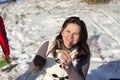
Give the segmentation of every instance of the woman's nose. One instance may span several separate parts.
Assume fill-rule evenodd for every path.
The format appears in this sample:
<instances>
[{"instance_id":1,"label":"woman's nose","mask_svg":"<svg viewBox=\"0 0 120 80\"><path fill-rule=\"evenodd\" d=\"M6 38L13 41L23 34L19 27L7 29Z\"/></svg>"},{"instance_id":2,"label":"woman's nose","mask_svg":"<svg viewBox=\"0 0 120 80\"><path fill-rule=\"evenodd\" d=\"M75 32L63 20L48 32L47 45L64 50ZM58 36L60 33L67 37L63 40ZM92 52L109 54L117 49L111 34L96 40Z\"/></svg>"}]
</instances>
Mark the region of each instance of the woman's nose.
<instances>
[{"instance_id":1,"label":"woman's nose","mask_svg":"<svg viewBox=\"0 0 120 80\"><path fill-rule=\"evenodd\" d=\"M71 34L70 37L70 39L73 39L74 34Z\"/></svg>"}]
</instances>

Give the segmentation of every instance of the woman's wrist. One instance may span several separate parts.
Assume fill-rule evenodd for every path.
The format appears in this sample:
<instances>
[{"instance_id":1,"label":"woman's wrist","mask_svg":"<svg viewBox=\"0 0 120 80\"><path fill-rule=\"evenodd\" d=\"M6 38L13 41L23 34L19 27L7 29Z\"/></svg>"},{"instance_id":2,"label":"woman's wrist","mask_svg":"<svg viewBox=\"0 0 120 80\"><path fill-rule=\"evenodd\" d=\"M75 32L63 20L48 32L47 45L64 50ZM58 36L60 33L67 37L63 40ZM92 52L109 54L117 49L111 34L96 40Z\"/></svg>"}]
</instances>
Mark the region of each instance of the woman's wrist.
<instances>
[{"instance_id":1,"label":"woman's wrist","mask_svg":"<svg viewBox=\"0 0 120 80\"><path fill-rule=\"evenodd\" d=\"M65 66L65 69L68 70L72 67L73 67L73 63L69 64L71 65Z\"/></svg>"}]
</instances>

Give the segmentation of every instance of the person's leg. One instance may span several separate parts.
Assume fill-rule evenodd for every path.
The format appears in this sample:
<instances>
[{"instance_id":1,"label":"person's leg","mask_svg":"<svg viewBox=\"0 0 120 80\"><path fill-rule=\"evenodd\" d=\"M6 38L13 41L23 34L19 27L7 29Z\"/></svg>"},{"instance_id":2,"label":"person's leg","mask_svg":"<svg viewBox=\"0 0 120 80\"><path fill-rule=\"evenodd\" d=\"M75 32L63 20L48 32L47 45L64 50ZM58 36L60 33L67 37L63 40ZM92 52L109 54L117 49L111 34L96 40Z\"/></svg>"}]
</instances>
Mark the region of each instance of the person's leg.
<instances>
[{"instance_id":1,"label":"person's leg","mask_svg":"<svg viewBox=\"0 0 120 80\"><path fill-rule=\"evenodd\" d=\"M6 58L5 59L9 62L7 63L14 61L10 58L9 54L10 56L10 51L9 44L6 32L3 19L2 18L1 16L0 18L0 44L2 48L4 54Z\"/></svg>"}]
</instances>

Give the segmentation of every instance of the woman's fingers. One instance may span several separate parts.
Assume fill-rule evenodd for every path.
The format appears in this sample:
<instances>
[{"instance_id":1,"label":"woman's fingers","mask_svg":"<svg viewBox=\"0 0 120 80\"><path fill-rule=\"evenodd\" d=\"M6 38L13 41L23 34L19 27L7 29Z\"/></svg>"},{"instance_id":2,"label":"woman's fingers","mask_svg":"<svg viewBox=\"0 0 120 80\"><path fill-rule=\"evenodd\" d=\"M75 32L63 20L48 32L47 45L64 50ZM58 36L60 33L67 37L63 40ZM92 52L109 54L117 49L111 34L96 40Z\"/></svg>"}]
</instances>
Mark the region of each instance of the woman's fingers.
<instances>
[{"instance_id":1,"label":"woman's fingers","mask_svg":"<svg viewBox=\"0 0 120 80\"><path fill-rule=\"evenodd\" d=\"M60 55L61 53L60 60L60 64L64 66L69 66L72 62L71 56L70 55L70 51L66 50L56 50L56 53L57 51Z\"/></svg>"}]
</instances>

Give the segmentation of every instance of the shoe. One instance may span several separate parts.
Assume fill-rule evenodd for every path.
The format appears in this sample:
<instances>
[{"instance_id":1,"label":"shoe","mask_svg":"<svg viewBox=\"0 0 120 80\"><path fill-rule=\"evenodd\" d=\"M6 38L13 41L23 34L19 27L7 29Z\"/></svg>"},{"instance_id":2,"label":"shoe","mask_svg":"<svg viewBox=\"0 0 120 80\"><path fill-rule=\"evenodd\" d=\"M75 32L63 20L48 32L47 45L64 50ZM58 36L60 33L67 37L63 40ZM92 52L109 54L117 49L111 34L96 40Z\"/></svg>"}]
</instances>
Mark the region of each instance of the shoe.
<instances>
[{"instance_id":1,"label":"shoe","mask_svg":"<svg viewBox=\"0 0 120 80\"><path fill-rule=\"evenodd\" d=\"M1 56L0 59L0 68L8 64L6 60L6 57L5 56Z\"/></svg>"},{"instance_id":2,"label":"shoe","mask_svg":"<svg viewBox=\"0 0 120 80\"><path fill-rule=\"evenodd\" d=\"M14 61L13 58L7 57L6 56L6 61L8 64Z\"/></svg>"},{"instance_id":3,"label":"shoe","mask_svg":"<svg viewBox=\"0 0 120 80\"><path fill-rule=\"evenodd\" d=\"M5 56L3 56L1 57L0 58L1 61L5 60Z\"/></svg>"}]
</instances>

